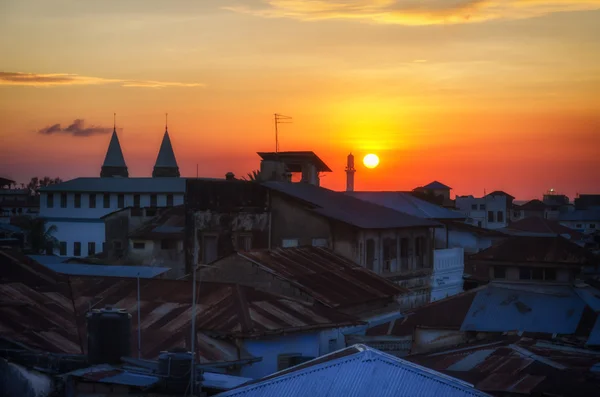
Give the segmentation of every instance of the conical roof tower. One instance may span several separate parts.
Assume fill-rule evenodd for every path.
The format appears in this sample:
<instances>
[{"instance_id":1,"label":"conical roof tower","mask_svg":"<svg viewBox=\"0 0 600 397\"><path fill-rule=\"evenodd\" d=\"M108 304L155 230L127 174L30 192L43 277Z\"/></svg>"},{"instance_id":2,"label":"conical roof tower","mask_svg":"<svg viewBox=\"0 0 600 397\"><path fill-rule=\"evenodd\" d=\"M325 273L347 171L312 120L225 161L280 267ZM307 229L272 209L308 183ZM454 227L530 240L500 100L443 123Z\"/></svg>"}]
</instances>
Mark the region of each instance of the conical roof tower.
<instances>
[{"instance_id":1,"label":"conical roof tower","mask_svg":"<svg viewBox=\"0 0 600 397\"><path fill-rule=\"evenodd\" d=\"M100 177L128 177L128 171L122 151L116 130L116 117L115 119L115 123L112 135L101 171Z\"/></svg>"},{"instance_id":2,"label":"conical roof tower","mask_svg":"<svg viewBox=\"0 0 600 397\"><path fill-rule=\"evenodd\" d=\"M165 128L165 132L163 138L152 174L153 177L180 177L180 173L169 135L168 130L168 126L166 123Z\"/></svg>"}]
</instances>

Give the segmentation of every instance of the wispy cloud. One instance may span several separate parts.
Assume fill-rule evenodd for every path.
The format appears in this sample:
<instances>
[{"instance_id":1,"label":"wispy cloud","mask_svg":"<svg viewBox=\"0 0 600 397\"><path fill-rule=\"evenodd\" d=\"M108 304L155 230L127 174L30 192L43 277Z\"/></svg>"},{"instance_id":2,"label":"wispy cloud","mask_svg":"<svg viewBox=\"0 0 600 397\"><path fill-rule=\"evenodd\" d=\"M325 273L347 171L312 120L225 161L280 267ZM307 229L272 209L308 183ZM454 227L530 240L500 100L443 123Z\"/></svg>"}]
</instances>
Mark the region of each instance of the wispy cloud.
<instances>
[{"instance_id":1,"label":"wispy cloud","mask_svg":"<svg viewBox=\"0 0 600 397\"><path fill-rule=\"evenodd\" d=\"M61 124L59 123L43 128L37 131L40 134L47 135L62 134L66 134L71 135L77 137L87 137L95 135L108 134L114 129L108 127L94 126L86 127L83 119L75 119L74 122L65 128L62 128Z\"/></svg>"},{"instance_id":2,"label":"wispy cloud","mask_svg":"<svg viewBox=\"0 0 600 397\"><path fill-rule=\"evenodd\" d=\"M197 83L169 82L149 80L140 80L112 79L97 77L84 76L73 74L45 74L31 73L9 72L0 72L0 85L22 86L49 87L75 85L102 85L113 84L125 87L162 88L169 87L201 87L205 84Z\"/></svg>"},{"instance_id":3,"label":"wispy cloud","mask_svg":"<svg viewBox=\"0 0 600 397\"><path fill-rule=\"evenodd\" d=\"M243 5L223 7L232 11L270 18L290 18L304 20L347 19L368 22L386 24L413 25L450 24L479 22L497 19L520 19L540 16L552 13L600 9L600 0L262 0L259 5L251 6Z\"/></svg>"}]
</instances>

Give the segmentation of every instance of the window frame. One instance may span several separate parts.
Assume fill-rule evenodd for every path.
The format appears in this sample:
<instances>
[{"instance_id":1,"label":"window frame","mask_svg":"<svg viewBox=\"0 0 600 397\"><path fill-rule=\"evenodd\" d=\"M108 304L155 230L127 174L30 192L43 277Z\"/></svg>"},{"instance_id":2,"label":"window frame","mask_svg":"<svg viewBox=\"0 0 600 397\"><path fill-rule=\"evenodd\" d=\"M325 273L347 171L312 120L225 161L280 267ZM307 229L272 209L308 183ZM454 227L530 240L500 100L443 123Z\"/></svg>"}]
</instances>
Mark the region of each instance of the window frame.
<instances>
[{"instance_id":1,"label":"window frame","mask_svg":"<svg viewBox=\"0 0 600 397\"><path fill-rule=\"evenodd\" d=\"M103 208L110 208L111 204L111 197L110 193L104 193L103 196Z\"/></svg>"},{"instance_id":2,"label":"window frame","mask_svg":"<svg viewBox=\"0 0 600 397\"><path fill-rule=\"evenodd\" d=\"M73 256L76 257L81 257L81 242L74 242L73 245Z\"/></svg>"},{"instance_id":3,"label":"window frame","mask_svg":"<svg viewBox=\"0 0 600 397\"><path fill-rule=\"evenodd\" d=\"M94 242L88 242L88 256L95 255L96 253L96 243Z\"/></svg>"},{"instance_id":4,"label":"window frame","mask_svg":"<svg viewBox=\"0 0 600 397\"><path fill-rule=\"evenodd\" d=\"M68 204L68 197L67 193L61 193L60 196L60 208L67 208Z\"/></svg>"},{"instance_id":5,"label":"window frame","mask_svg":"<svg viewBox=\"0 0 600 397\"><path fill-rule=\"evenodd\" d=\"M90 193L88 197L88 204L89 208L96 208L97 195L94 193Z\"/></svg>"}]
</instances>

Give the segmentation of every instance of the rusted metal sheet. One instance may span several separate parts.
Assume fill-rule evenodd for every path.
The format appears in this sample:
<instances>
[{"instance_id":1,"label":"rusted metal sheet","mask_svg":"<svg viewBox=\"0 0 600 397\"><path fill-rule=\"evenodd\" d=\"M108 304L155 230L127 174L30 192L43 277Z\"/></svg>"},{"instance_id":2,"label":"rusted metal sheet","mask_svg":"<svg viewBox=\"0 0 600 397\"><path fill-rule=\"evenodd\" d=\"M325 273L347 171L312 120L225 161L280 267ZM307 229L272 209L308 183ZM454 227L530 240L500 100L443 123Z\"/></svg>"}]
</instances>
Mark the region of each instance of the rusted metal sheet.
<instances>
[{"instance_id":1,"label":"rusted metal sheet","mask_svg":"<svg viewBox=\"0 0 600 397\"><path fill-rule=\"evenodd\" d=\"M320 302L330 307L339 307L368 302L379 299L393 298L409 291L385 279L326 248L316 247L297 247L295 248L281 248L269 251L265 250L239 253L239 255L278 277L284 279L310 295Z\"/></svg>"},{"instance_id":2,"label":"rusted metal sheet","mask_svg":"<svg viewBox=\"0 0 600 397\"><path fill-rule=\"evenodd\" d=\"M0 269L2 280L0 286L0 337L43 351L74 354L86 353L86 328L85 315L89 310L110 305L124 309L132 314L132 346L138 346L137 299L137 280L128 278L74 277L59 276L50 273L41 265L13 258ZM196 326L198 331L196 343L201 362L236 361L252 357L232 341L239 337L250 337L361 324L355 318L321 306L313 306L250 288L230 284L212 283L198 283L198 289ZM192 284L188 281L146 279L140 281L141 358L155 358L163 351L178 347L191 347L190 332L192 313ZM24 277L33 285L41 285L38 290L25 284Z\"/></svg>"},{"instance_id":3,"label":"rusted metal sheet","mask_svg":"<svg viewBox=\"0 0 600 397\"><path fill-rule=\"evenodd\" d=\"M131 238L146 239L150 240L171 239L183 240L185 233L185 209L183 205L180 205L163 211L158 215L143 224L135 230L128 236Z\"/></svg>"}]
</instances>

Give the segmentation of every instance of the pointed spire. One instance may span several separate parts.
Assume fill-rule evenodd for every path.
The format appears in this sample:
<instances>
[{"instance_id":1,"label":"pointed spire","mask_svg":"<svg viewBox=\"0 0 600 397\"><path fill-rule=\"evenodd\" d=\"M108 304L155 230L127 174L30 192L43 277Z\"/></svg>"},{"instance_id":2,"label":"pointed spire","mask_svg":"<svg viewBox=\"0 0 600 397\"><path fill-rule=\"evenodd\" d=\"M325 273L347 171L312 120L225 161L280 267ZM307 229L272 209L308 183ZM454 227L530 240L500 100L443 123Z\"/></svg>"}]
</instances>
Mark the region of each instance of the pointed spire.
<instances>
[{"instance_id":1,"label":"pointed spire","mask_svg":"<svg viewBox=\"0 0 600 397\"><path fill-rule=\"evenodd\" d=\"M180 175L178 166L169 135L168 130L168 114L165 114L165 131L153 171L153 177L179 177Z\"/></svg>"},{"instance_id":2,"label":"pointed spire","mask_svg":"<svg viewBox=\"0 0 600 397\"><path fill-rule=\"evenodd\" d=\"M106 155L101 170L101 177L128 177L128 170L124 158L116 130L116 112L114 115L114 126L113 131Z\"/></svg>"}]
</instances>

